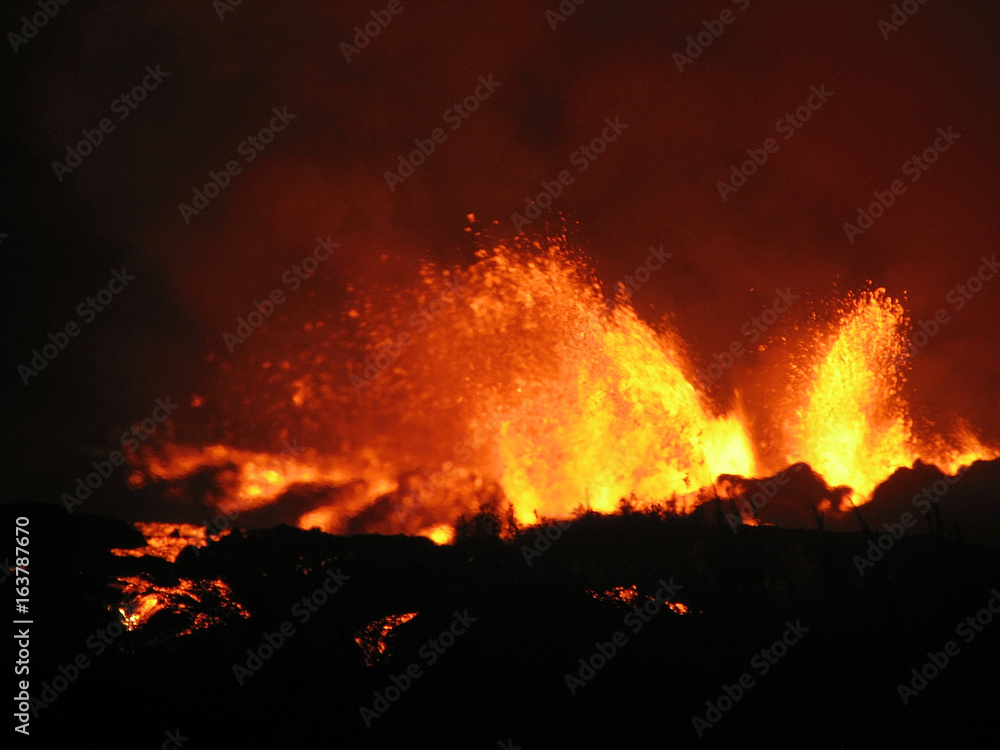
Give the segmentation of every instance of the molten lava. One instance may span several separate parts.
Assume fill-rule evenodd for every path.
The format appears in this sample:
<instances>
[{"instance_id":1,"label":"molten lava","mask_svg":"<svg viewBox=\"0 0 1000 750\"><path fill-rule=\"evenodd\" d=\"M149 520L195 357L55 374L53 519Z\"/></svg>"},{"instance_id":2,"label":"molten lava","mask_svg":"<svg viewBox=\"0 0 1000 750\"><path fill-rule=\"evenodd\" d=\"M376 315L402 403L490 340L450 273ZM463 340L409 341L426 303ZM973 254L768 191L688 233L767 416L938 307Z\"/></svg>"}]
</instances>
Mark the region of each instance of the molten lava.
<instances>
[{"instance_id":1,"label":"molten lava","mask_svg":"<svg viewBox=\"0 0 1000 750\"><path fill-rule=\"evenodd\" d=\"M191 634L195 631L215 627L227 617L249 618L249 614L241 604L233 599L231 590L225 582L218 579L197 581L181 578L176 585L170 586L154 584L141 575L120 577L110 585L119 590L122 598L118 611L127 630L132 631L145 627L154 616L161 612L171 612L175 619L172 623L175 630L162 633L160 637L167 638Z\"/></svg>"},{"instance_id":2,"label":"molten lava","mask_svg":"<svg viewBox=\"0 0 1000 750\"><path fill-rule=\"evenodd\" d=\"M788 421L787 444L788 463L806 462L832 486L847 486L853 489L856 501L866 502L875 488L897 469L911 466L918 458L953 474L973 460L995 458L998 452L983 446L967 427L949 442L939 435L917 436L903 395L907 320L900 304L880 289L849 297L837 316L832 334L818 337L813 344L812 361L804 370L794 390L803 393L801 402L794 404Z\"/></svg>"},{"instance_id":3,"label":"molten lava","mask_svg":"<svg viewBox=\"0 0 1000 750\"><path fill-rule=\"evenodd\" d=\"M803 401L795 410L788 437L788 462L805 461L833 486L848 485L866 499L876 485L898 468L911 465L916 458L910 423L901 391L905 379L903 371L903 312L899 303L887 298L882 289L850 299L833 334L816 347L816 361L807 373Z\"/></svg>"},{"instance_id":4,"label":"molten lava","mask_svg":"<svg viewBox=\"0 0 1000 750\"><path fill-rule=\"evenodd\" d=\"M656 331L641 321L623 297L609 308L599 286L580 277L573 258L555 244L524 260L504 248L485 259L484 282L473 289L469 306L478 313L462 332L471 351L480 351L486 339L493 339L499 387L487 407L503 416L492 442L492 462L483 469L497 478L514 505L520 522L529 520L531 512L563 517L582 504L602 512L614 510L619 500L632 494L648 499L686 498L722 473L752 474L756 467L749 437L736 415L716 415L685 374L691 370L673 331ZM503 366L515 377L504 377Z\"/></svg>"},{"instance_id":5,"label":"molten lava","mask_svg":"<svg viewBox=\"0 0 1000 750\"><path fill-rule=\"evenodd\" d=\"M144 547L129 549L111 549L112 554L122 557L130 556L134 557L153 556L162 558L170 562L175 562L181 551L188 546L203 547L207 544L205 527L185 523L177 524L150 522L137 522L133 525L143 534L147 543Z\"/></svg>"},{"instance_id":6,"label":"molten lava","mask_svg":"<svg viewBox=\"0 0 1000 750\"><path fill-rule=\"evenodd\" d=\"M365 665L369 667L381 664L391 656L391 646L395 628L410 621L420 613L418 612L411 612L385 616L369 623L355 634L354 640L362 652Z\"/></svg>"},{"instance_id":7,"label":"molten lava","mask_svg":"<svg viewBox=\"0 0 1000 750\"><path fill-rule=\"evenodd\" d=\"M466 269L426 265L416 286L362 297L333 324L327 310L268 348L263 332L245 347L260 346L245 367L254 384L238 390L239 403L199 395L197 404L227 412L227 428L200 439L163 444L141 455L132 482L233 514L287 508L298 525L338 533L368 532L420 534L446 544L457 517L475 512L481 502L510 501L517 523L568 515L580 505L605 513L631 495L640 503L668 501L683 512L722 474L755 477L784 468L761 459L760 442L742 411L722 411L694 383L694 367L677 332L665 324L653 326L640 319L626 297L610 298L563 236L541 242L497 243ZM849 297L826 326L818 322L792 343L798 348L787 402L779 408L780 452L788 464L805 460L831 484L852 487L854 502L863 502L890 473L920 458L952 473L972 460L997 456L965 427L956 438L916 434L904 395L906 320L900 304L878 289ZM273 442L298 434L310 448L280 457L252 440L261 434Z\"/></svg>"}]
</instances>

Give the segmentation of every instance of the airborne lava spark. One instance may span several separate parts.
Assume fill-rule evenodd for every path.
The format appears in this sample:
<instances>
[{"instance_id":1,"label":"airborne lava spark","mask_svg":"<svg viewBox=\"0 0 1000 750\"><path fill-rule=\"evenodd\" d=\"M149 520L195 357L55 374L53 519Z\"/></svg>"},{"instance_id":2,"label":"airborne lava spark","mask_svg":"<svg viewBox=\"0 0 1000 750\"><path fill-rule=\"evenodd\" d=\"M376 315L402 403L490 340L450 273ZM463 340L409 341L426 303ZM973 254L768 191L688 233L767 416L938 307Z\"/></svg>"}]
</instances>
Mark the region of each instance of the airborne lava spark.
<instances>
[{"instance_id":1,"label":"airborne lava spark","mask_svg":"<svg viewBox=\"0 0 1000 750\"><path fill-rule=\"evenodd\" d=\"M477 253L480 260L464 269L425 265L414 288L360 298L335 325L329 312L302 326L302 336L285 337L279 351L263 351L248 368L258 373L258 388L248 388L234 410L253 418L252 426L194 445L180 441L147 454L136 470L144 482L166 483L165 492L192 494L190 477L214 469L209 504L235 512L287 507L295 509L294 522L334 532L418 533L445 542L449 525L487 498L507 497L519 522L567 515L581 505L605 513L631 495L640 503L668 501L687 511L720 474L758 476L784 468L763 463L748 418L739 409L723 412L695 384L694 367L676 330L642 321L624 296L609 299L581 256L560 236L541 242L498 243ZM900 304L878 289L846 298L826 333L810 330L796 344L808 352L796 369L779 421L785 425L780 454L790 463L805 460L832 485L850 486L858 503L895 470L919 458L952 472L975 459L997 456L968 430L958 439L915 435L903 393L905 320ZM246 435L261 432L283 439L293 433L313 447L301 455L277 457L247 443ZM346 344L350 327L363 342L361 351ZM365 371L364 389L350 386ZM371 362L383 362L373 377Z\"/></svg>"},{"instance_id":2,"label":"airborne lava spark","mask_svg":"<svg viewBox=\"0 0 1000 750\"><path fill-rule=\"evenodd\" d=\"M805 377L804 402L796 409L788 440L789 463L800 460L808 463L833 486L848 485L863 498L867 498L876 485L898 468L911 465L918 456L914 446L911 426L901 391L904 382L903 363L903 308L880 289L848 300L834 333L818 348L816 361Z\"/></svg>"},{"instance_id":3,"label":"airborne lava spark","mask_svg":"<svg viewBox=\"0 0 1000 750\"><path fill-rule=\"evenodd\" d=\"M787 438L788 462L802 461L810 464L832 486L851 486L858 501L866 503L875 487L899 468L911 466L918 458L952 474L977 459L995 458L999 452L982 445L968 427L961 427L949 441L937 434L918 435L914 429L904 394L907 320L899 303L886 295L884 288L850 296L841 307L833 334L813 341L813 360L795 390L804 394L802 401L792 407Z\"/></svg>"}]
</instances>

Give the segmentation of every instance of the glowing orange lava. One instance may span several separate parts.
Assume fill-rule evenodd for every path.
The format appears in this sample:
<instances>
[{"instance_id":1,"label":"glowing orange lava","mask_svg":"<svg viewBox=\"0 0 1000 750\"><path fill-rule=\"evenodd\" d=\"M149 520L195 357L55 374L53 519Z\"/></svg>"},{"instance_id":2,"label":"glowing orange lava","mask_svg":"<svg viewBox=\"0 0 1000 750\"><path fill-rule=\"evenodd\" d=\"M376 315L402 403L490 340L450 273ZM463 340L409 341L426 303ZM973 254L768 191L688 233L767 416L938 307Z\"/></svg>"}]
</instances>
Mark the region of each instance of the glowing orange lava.
<instances>
[{"instance_id":1,"label":"glowing orange lava","mask_svg":"<svg viewBox=\"0 0 1000 750\"><path fill-rule=\"evenodd\" d=\"M738 409L725 412L694 384L694 367L676 330L642 321L625 297L610 298L563 236L540 242L498 243L466 269L425 265L414 287L358 298L340 318L341 331L323 319L304 324L298 334L281 340L282 351L262 349L256 361L257 383L234 409L249 426L215 435L210 444L165 443L140 455L131 485L153 484L226 512L241 513L288 502L302 528L316 526L333 533L371 532L420 534L447 544L458 516L472 514L485 499L510 500L518 524L532 523L537 516L566 517L579 505L603 512L615 510L620 499L634 495L639 504L674 500L677 510L688 510L720 474L757 477L785 467L759 460L750 419ZM863 502L893 471L920 458L951 473L973 460L998 456L966 427L950 438L915 434L904 395L906 320L900 304L879 290L848 297L825 330L819 321L791 343L800 350L786 403L778 407L779 453L789 463L806 461L831 484L852 487L854 502ZM247 436L264 431L279 437L300 433L315 446L291 456L247 447ZM207 470L213 472L209 489L190 480ZM199 393L199 413L213 409L213 397Z\"/></svg>"},{"instance_id":2,"label":"glowing orange lava","mask_svg":"<svg viewBox=\"0 0 1000 750\"><path fill-rule=\"evenodd\" d=\"M919 438L914 432L903 393L907 320L899 303L879 289L848 298L833 333L816 341L811 365L805 369L801 401L793 406L788 422L787 443L788 463L805 461L832 486L849 486L854 490L855 502L867 502L874 488L898 468L911 466L919 458L951 473L979 458L994 458L998 453L983 446L967 428L952 442L938 436Z\"/></svg>"},{"instance_id":3,"label":"glowing orange lava","mask_svg":"<svg viewBox=\"0 0 1000 750\"><path fill-rule=\"evenodd\" d=\"M832 485L849 485L863 497L868 497L875 486L898 468L911 465L917 456L912 446L911 426L900 391L905 378L901 368L903 363L902 308L898 303L886 297L883 289L857 297L855 307L846 311L830 339L819 346L802 402L796 410L788 435L789 464L803 460Z\"/></svg>"},{"instance_id":4,"label":"glowing orange lava","mask_svg":"<svg viewBox=\"0 0 1000 750\"><path fill-rule=\"evenodd\" d=\"M248 618L249 614L233 597L230 587L220 579L196 581L180 578L175 586L157 585L140 576L125 576L118 579L111 585L121 591L122 599L118 611L126 628L131 632L145 627L158 612L167 611L183 616L181 628L169 636L188 635L195 631L209 628L220 623L222 615Z\"/></svg>"},{"instance_id":5,"label":"glowing orange lava","mask_svg":"<svg viewBox=\"0 0 1000 750\"><path fill-rule=\"evenodd\" d=\"M418 616L419 611L385 616L369 623L355 635L354 641L362 651L365 665L371 667L381 663L391 655L391 644L394 629Z\"/></svg>"},{"instance_id":6,"label":"glowing orange lava","mask_svg":"<svg viewBox=\"0 0 1000 750\"><path fill-rule=\"evenodd\" d=\"M174 563L181 551L188 546L203 547L207 544L205 528L197 525L183 523L179 524L150 522L137 522L133 525L146 537L147 546L131 549L111 549L112 553L118 556L142 557L147 555L161 558Z\"/></svg>"},{"instance_id":7,"label":"glowing orange lava","mask_svg":"<svg viewBox=\"0 0 1000 750\"><path fill-rule=\"evenodd\" d=\"M637 607L649 601L659 602L666 605L669 610L679 615L686 615L691 612L690 607L682 602L665 602L640 593L637 586L633 584L629 586L619 586L603 591L588 589L587 593L598 601L614 603L624 608L632 608Z\"/></svg>"},{"instance_id":8,"label":"glowing orange lava","mask_svg":"<svg viewBox=\"0 0 1000 750\"><path fill-rule=\"evenodd\" d=\"M716 415L685 374L691 370L673 331L656 331L640 320L627 300L620 298L610 308L598 285L582 277L574 260L555 244L525 258L500 248L496 255L486 256L483 283L474 287L470 305L476 313L464 334L472 351L479 350L484 339L493 338L516 374L487 406L501 416L487 473L497 477L515 507L519 521L528 522L534 513L563 517L582 504L604 513L613 510L621 498L631 495L660 501L675 496L684 499L722 473L753 474L756 467L749 437L736 415Z\"/></svg>"}]
</instances>

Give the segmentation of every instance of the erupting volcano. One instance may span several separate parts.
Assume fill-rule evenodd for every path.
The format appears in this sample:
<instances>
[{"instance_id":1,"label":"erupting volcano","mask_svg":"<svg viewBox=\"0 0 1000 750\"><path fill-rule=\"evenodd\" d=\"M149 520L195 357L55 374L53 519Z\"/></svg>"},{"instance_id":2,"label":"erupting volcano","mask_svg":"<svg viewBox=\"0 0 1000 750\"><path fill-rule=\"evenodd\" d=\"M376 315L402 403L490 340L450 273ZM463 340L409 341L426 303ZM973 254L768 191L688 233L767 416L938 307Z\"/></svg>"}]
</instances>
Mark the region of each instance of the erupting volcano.
<instances>
[{"instance_id":1,"label":"erupting volcano","mask_svg":"<svg viewBox=\"0 0 1000 750\"><path fill-rule=\"evenodd\" d=\"M218 511L343 533L366 531L419 534L447 542L453 522L487 502L508 499L518 522L567 516L580 506L609 513L626 497L639 504L663 503L683 513L711 494L719 474L762 477L805 461L832 487L849 487L853 503L868 502L875 487L897 470L919 459L953 474L962 466L999 455L963 426L946 438L931 426L914 427L906 392L908 322L900 303L878 288L846 296L829 313L799 320L771 345L788 347L787 395L769 407L779 446L766 452L738 393L727 410L697 384L694 358L674 326L641 320L626 295L607 293L584 258L564 235L536 241L498 241L478 251L478 260L464 269L425 265L415 286L360 294L344 312L329 311L299 327L297 335L254 340L229 370L237 381L242 367L248 384L236 387L239 402L203 395L192 401L206 418L139 456L130 484L182 501L206 502ZM276 453L268 447L281 441L297 448ZM252 442L246 435L264 436L265 444ZM287 319L268 324L292 328Z\"/></svg>"}]
</instances>

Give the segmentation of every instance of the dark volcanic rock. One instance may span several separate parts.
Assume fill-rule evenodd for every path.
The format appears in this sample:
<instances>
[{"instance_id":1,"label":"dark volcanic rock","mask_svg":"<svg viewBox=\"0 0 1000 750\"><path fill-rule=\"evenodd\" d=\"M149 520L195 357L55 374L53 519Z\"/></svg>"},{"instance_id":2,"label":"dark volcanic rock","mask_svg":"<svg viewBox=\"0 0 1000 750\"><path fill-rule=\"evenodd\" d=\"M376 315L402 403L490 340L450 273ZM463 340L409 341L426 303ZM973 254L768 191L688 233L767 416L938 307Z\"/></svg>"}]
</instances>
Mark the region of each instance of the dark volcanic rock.
<instances>
[{"instance_id":1,"label":"dark volcanic rock","mask_svg":"<svg viewBox=\"0 0 1000 750\"><path fill-rule=\"evenodd\" d=\"M865 533L706 525L706 519L628 510L612 517L585 513L567 524L525 529L509 540L473 535L455 546L439 547L424 538L368 536L339 537L288 527L236 532L200 550L186 549L174 565L157 558L121 558L40 543L31 602L52 600L32 631L32 690L36 695L82 653L91 664L32 721L32 736L47 745L70 742L84 726L99 727L108 744L156 746L169 727L191 738L185 748L275 744L288 747L403 747L430 736L436 746L496 748L500 739L525 747L578 748L747 745L796 748L967 746L989 728L1000 639L994 622L963 638L962 622L985 611L1000 579L1000 553L941 533L904 537L867 567L856 563L869 553L872 537ZM156 586L183 585L145 625L104 642L94 638L126 604L113 583L126 575ZM386 616L418 613L395 630L390 651L369 668L354 637L367 625ZM904 706L897 688L951 639L960 650L944 670ZM83 533L96 523L76 516L63 520L33 506L24 509L39 540ZM746 674L753 682L700 739L691 724ZM804 629L788 648L774 646L793 625ZM672 586L679 612L655 600ZM991 476L980 467L971 476L980 483Z\"/></svg>"}]
</instances>

